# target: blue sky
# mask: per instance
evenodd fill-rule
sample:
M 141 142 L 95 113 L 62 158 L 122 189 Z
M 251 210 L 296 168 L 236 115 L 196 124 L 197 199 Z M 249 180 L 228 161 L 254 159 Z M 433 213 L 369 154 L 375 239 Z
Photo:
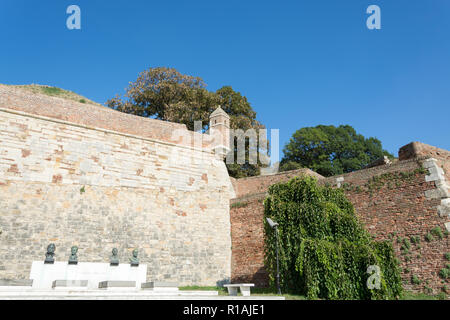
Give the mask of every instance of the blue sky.
M 351 124 L 361 135 L 378 137 L 385 148 L 396 155 L 398 148 L 412 141 L 419 141 L 450 150 L 450 0 L 424 1 L 420 0 L 370 1 L 358 0 L 234 1 L 142 1 L 51 0 L 43 1 L 2 0 L 0 4 L 0 84 L 47 84 L 74 91 L 101 103 L 119 93 L 145 69 L 158 66 L 174 67 L 181 72 L 203 78 L 211 91 L 229 84 L 248 98 L 262 123 L 269 129 L 280 129 L 281 148 L 298 128 L 322 124 Z M 372 4 L 380 5 L 382 30 L 368 30 L 366 26 L 366 8 Z M 66 7 L 76 3 L 81 9 L 81 30 L 67 30 L 66 25 Z

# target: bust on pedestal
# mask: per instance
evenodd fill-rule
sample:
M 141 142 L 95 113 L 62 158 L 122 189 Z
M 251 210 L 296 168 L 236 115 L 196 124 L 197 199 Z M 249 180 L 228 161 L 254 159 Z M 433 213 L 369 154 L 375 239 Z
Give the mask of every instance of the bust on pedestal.
M 138 249 L 134 249 L 132 255 L 132 257 L 130 259 L 130 264 L 132 267 L 137 266 L 139 266 L 138 251 Z
M 117 248 L 113 248 L 112 251 L 112 256 L 110 258 L 110 266 L 117 266 L 119 265 L 118 252 Z
M 51 243 L 52 244 L 49 244 L 47 248 L 47 252 L 45 256 L 46 256 L 44 263 L 47 264 L 53 264 L 54 262 L 55 248 L 56 250 L 55 244 Z
M 71 254 L 69 258 L 68 264 L 76 264 L 74 265 L 78 264 L 77 255 L 78 247 L 76 246 L 72 246 L 71 250 Z

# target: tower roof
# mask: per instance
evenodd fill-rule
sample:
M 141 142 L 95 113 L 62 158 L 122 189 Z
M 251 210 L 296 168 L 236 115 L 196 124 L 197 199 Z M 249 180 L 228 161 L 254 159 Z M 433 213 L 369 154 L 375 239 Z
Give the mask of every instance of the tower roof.
M 222 109 L 220 105 L 219 105 L 217 109 L 215 111 L 211 113 L 210 118 L 213 117 L 220 116 L 218 115 L 223 115 L 229 118 L 229 115 Z

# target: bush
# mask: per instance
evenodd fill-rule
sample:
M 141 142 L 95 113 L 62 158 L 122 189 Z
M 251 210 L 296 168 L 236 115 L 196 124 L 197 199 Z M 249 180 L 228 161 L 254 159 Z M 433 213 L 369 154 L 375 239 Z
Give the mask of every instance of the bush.
M 431 230 L 431 234 L 438 237 L 439 239 L 443 239 L 444 236 L 440 227 L 436 227 Z
M 421 282 L 419 278 L 415 275 L 412 275 L 411 279 L 411 283 L 415 285 L 419 285 Z
M 450 278 L 450 269 L 446 268 L 440 270 L 439 275 L 442 279 L 445 279 Z
M 268 197 L 264 200 L 265 217 L 270 217 L 278 223 L 280 247 L 280 281 L 284 292 L 305 295 L 310 299 L 375 299 L 398 298 L 402 292 L 400 272 L 390 241 L 374 242 L 357 219 L 352 204 L 346 199 L 342 189 L 318 186 L 314 178 L 306 177 L 301 179 L 295 178 L 286 183 L 277 184 L 270 187 Z M 269 273 L 271 285 L 275 285 L 276 268 L 275 243 L 275 232 L 265 223 L 265 258 L 266 268 Z M 380 267 L 380 289 L 368 289 L 367 280 L 372 275 L 366 272 L 371 264 Z
M 439 275 L 442 279 L 446 279 L 450 278 L 450 263 L 447 263 L 445 267 L 446 268 L 441 269 L 439 273 Z
M 416 245 L 420 244 L 420 238 L 417 234 L 416 236 L 411 236 L 410 239 L 412 243 Z

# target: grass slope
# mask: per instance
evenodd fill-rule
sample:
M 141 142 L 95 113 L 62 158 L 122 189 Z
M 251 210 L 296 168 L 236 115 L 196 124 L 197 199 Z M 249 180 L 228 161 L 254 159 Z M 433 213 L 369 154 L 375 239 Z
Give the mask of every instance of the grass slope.
M 82 103 L 92 104 L 102 106 L 102 105 L 87 98 L 71 91 L 70 91 L 55 87 L 43 85 L 32 84 L 30 85 L 6 85 L 8 86 L 23 89 L 35 93 L 42 94 L 50 96 L 57 97 Z

